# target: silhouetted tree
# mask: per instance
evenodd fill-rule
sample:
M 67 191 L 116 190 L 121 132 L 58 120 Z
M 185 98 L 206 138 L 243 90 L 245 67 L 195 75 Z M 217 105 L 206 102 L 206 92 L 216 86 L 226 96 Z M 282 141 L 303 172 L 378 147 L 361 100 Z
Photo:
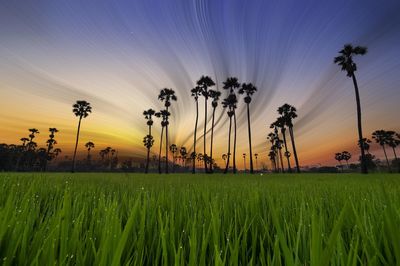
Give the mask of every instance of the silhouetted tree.
M 362 130 L 361 107 L 358 85 L 356 80 L 355 73 L 357 69 L 357 65 L 353 60 L 353 56 L 360 55 L 365 55 L 368 48 L 359 46 L 354 47 L 350 44 L 346 44 L 343 49 L 339 51 L 339 56 L 334 58 L 334 63 L 339 65 L 341 68 L 341 70 L 347 72 L 348 77 L 352 78 L 355 91 L 356 102 L 357 108 L 358 128 L 359 142 L 362 142 L 363 138 Z M 365 154 L 363 145 L 360 145 L 361 155 L 362 159 L 361 164 L 361 172 L 366 174 L 368 171 L 365 161 Z
M 278 126 L 277 122 L 275 122 L 270 125 L 271 126 L 269 127 L 274 129 L 274 135 L 275 139 L 274 144 L 277 150 L 279 155 L 279 159 L 281 166 L 282 173 L 284 173 L 285 172 L 283 162 L 282 151 L 282 147 L 283 143 L 281 139 L 280 140 L 278 130 Z
M 213 161 L 213 143 L 214 133 L 215 115 L 216 108 L 218 105 L 219 97 L 221 96 L 221 92 L 213 90 L 209 90 L 209 96 L 212 100 L 212 105 L 213 109 L 212 116 L 212 122 L 211 135 L 210 154 L 210 160 Z M 210 172 L 213 172 L 213 164 L 210 164 Z
M 244 154 L 241 156 L 243 156 L 244 166 L 244 172 L 246 172 L 246 153 L 242 153 Z
M 387 155 L 385 147 L 385 144 L 388 144 L 389 142 L 388 134 L 387 131 L 383 130 L 376 130 L 376 131 L 372 133 L 372 137 L 376 142 L 377 143 L 382 146 L 389 171 L 391 172 L 391 169 L 389 161 Z
M 286 126 L 285 119 L 282 115 L 281 117 L 278 117 L 276 121 L 271 125 L 273 125 L 278 128 L 279 128 L 283 138 L 283 146 L 285 147 L 285 151 L 284 156 L 286 157 L 288 166 L 288 170 L 291 174 L 292 171 L 290 163 L 290 155 L 291 155 L 287 148 L 286 133 Z
M 358 144 L 359 148 L 362 143 L 364 150 L 368 155 L 369 153 L 369 152 L 371 140 L 366 138 L 364 138 L 360 141 L 359 139 Z
M 201 89 L 201 93 L 205 100 L 205 111 L 204 124 L 203 143 L 203 151 L 205 156 L 207 154 L 206 149 L 206 137 L 207 129 L 206 131 L 207 125 L 207 119 L 208 121 L 207 111 L 208 105 L 207 107 L 207 102 L 210 95 L 208 89 L 216 84 L 214 82 L 210 77 L 206 76 L 202 76 L 197 82 L 197 86 Z M 208 170 L 207 162 L 205 159 L 204 162 L 205 171 L 207 174 Z
M 343 151 L 342 154 L 342 159 L 346 161 L 347 168 L 349 169 L 349 165 L 348 162 L 351 158 L 352 157 L 350 153 L 347 151 Z
M 230 104 L 229 108 L 232 113 L 231 116 L 233 116 L 234 124 L 234 133 L 233 154 L 233 173 L 236 173 L 237 169 L 236 168 L 236 145 L 237 141 L 236 140 L 237 132 L 236 115 L 235 111 L 237 107 L 237 105 L 236 107 L 237 101 L 235 91 L 237 89 L 241 86 L 240 85 L 237 78 L 235 77 L 229 77 L 224 83 L 223 81 L 224 86 L 223 87 L 224 89 L 229 90 L 229 94 L 228 99 Z M 229 161 L 229 156 L 228 158 L 228 163 Z M 228 154 L 230 154 L 229 151 Z M 229 117 L 229 112 L 228 115 Z
M 343 166 L 341 162 L 343 159 L 342 153 L 336 153 L 335 156 L 335 160 L 337 160 L 340 164 L 342 171 L 343 173 Z
M 232 122 L 232 118 L 234 115 L 234 109 L 236 108 L 237 100 L 236 95 L 231 93 L 232 94 L 229 94 L 227 98 L 222 101 L 222 104 L 224 108 L 228 108 L 227 115 L 228 113 L 229 121 L 228 141 L 228 153 L 227 151 L 228 156 L 226 166 L 224 172 L 226 174 L 228 172 L 230 159 L 231 152 L 230 151 L 231 136 Z M 235 160 L 234 159 L 234 169 L 236 166 Z M 234 172 L 235 174 L 235 169 Z
M 254 156 L 255 156 L 256 164 L 256 171 L 258 171 L 258 153 L 255 153 Z
M 201 88 L 198 86 L 197 86 L 191 90 L 191 96 L 194 97 L 196 106 L 196 115 L 194 133 L 194 138 L 193 151 L 196 155 L 196 150 L 197 134 L 198 118 L 199 114 L 198 109 L 198 99 L 201 94 Z M 194 174 L 196 170 L 195 160 L 192 160 L 192 173 Z
M 239 94 L 245 94 L 244 100 L 246 104 L 247 109 L 248 129 L 249 150 L 250 154 L 250 171 L 251 175 L 254 172 L 253 167 L 253 156 L 252 152 L 251 135 L 251 131 L 250 112 L 250 104 L 252 99 L 251 97 L 257 90 L 257 88 L 251 83 L 245 84 L 247 83 L 243 83 L 241 88 L 239 90 Z
M 169 126 L 168 117 L 170 116 L 170 112 L 169 114 L 168 110 L 171 105 L 171 101 L 176 101 L 177 99 L 175 93 L 176 92 L 172 89 L 165 88 L 161 90 L 159 95 L 158 98 L 161 102 L 164 102 L 164 105 L 168 114 L 167 116 L 166 114 L 165 134 L 166 136 L 166 161 L 165 165 L 166 167 L 165 171 L 167 175 L 168 173 L 168 147 L 169 149 L 168 142 L 168 124 Z
M 75 165 L 76 155 L 79 138 L 81 122 L 82 118 L 86 118 L 92 111 L 92 108 L 88 102 L 83 100 L 78 100 L 73 106 L 73 112 L 79 119 L 77 131 L 76 141 L 73 158 L 71 172 L 74 172 L 75 170 Z
M 161 129 L 160 146 L 159 154 L 158 167 L 159 172 L 161 175 L 161 163 L 162 149 L 162 145 L 164 126 L 165 128 L 168 124 L 169 123 L 168 118 L 170 114 L 167 110 L 162 110 L 159 112 L 155 113 L 155 116 L 159 118 L 162 118 L 161 123 L 162 131 Z M 167 148 L 167 154 L 168 152 L 168 146 Z
M 182 156 L 183 165 L 184 169 L 186 166 L 187 150 L 185 147 L 181 147 L 179 153 L 180 151 L 181 158 Z
M 46 142 L 47 146 L 46 157 L 43 163 L 44 166 L 43 169 L 45 172 L 47 169 L 47 163 L 54 158 L 53 151 L 54 145 L 58 143 L 57 142 L 55 139 L 55 133 L 60 132 L 55 128 L 49 128 L 49 133 L 50 131 L 49 138 Z
M 143 114 L 145 117 L 148 128 L 148 135 L 145 137 L 146 141 L 145 146 L 147 149 L 147 157 L 146 162 L 145 173 L 148 173 L 150 158 L 150 152 L 152 145 L 153 147 L 154 140 L 152 136 L 151 128 L 153 124 L 153 120 L 152 118 L 154 114 L 155 116 L 155 111 L 152 109 L 148 109 L 143 112 Z
M 171 144 L 169 148 L 173 155 L 173 170 L 175 173 L 175 158 L 176 160 L 175 153 L 176 153 L 178 149 L 176 145 L 177 144 Z
M 222 158 L 224 162 L 224 165 L 226 165 L 227 154 L 222 154 Z
M 296 108 L 286 103 L 285 104 L 278 108 L 278 112 L 283 118 L 287 127 L 288 127 L 292 145 L 292 149 L 295 160 L 297 173 L 300 173 L 300 169 L 295 142 L 294 137 L 293 123 L 293 119 L 297 118 L 297 112 Z
M 95 148 L 95 146 L 93 142 L 89 141 L 85 144 L 85 146 L 88 152 L 87 155 L 87 164 L 90 165 L 91 161 L 91 153 L 90 155 L 91 149 Z

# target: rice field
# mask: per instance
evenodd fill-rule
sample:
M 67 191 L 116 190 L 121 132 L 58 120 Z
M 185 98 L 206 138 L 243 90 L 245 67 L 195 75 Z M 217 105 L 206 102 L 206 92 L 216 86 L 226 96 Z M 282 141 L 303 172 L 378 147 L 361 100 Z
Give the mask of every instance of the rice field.
M 224 265 L 400 265 L 400 174 L 376 174 L 365 176 L 356 174 L 244 175 L 202 175 L 180 174 L 161 175 L 90 173 L 73 174 L 63 173 L 0 173 L 0 264 L 9 265 Z

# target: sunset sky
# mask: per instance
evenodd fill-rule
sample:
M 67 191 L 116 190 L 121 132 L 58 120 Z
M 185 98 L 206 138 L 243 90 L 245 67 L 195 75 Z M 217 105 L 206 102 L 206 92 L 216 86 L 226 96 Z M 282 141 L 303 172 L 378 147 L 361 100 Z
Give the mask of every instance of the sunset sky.
M 142 111 L 149 108 L 160 110 L 163 104 L 156 99 L 160 89 L 167 87 L 176 90 L 178 101 L 172 105 L 170 128 L 170 143 L 192 148 L 195 111 L 194 99 L 190 96 L 190 90 L 201 75 L 208 75 L 216 81 L 218 90 L 222 90 L 222 81 L 231 76 L 237 76 L 240 82 L 252 82 L 258 89 L 251 104 L 254 152 L 259 154 L 259 165 L 267 162 L 269 124 L 275 120 L 277 107 L 286 102 L 297 107 L 299 118 L 294 122 L 300 165 L 335 164 L 333 153 L 346 150 L 353 153 L 353 162 L 358 158 L 355 99 L 352 81 L 333 63 L 333 59 L 346 42 L 369 47 L 367 55 L 355 59 L 358 65 L 357 77 L 359 82 L 363 114 L 364 135 L 369 138 L 375 129 L 400 130 L 400 0 L 330 1 L 209 0 L 77 1 L 0 1 L 0 143 L 19 143 L 19 139 L 28 135 L 27 128 L 39 128 L 38 145 L 45 146 L 49 127 L 57 127 L 60 131 L 56 137 L 65 156 L 72 152 L 78 119 L 72 114 L 72 104 L 77 100 L 86 100 L 92 104 L 93 112 L 82 124 L 79 152 L 84 152 L 83 144 L 89 140 L 95 143 L 97 152 L 107 146 L 118 149 L 120 155 L 136 157 L 146 155 L 142 140 L 147 131 Z M 215 156 L 219 163 L 227 148 L 228 118 L 220 104 L 217 110 L 217 121 L 215 139 Z M 238 165 L 242 167 L 241 153 L 248 153 L 247 120 L 243 99 L 241 97 L 238 112 Z M 160 130 L 159 121 L 155 120 L 154 134 L 156 142 L 153 151 L 158 151 Z M 200 99 L 200 115 L 199 132 L 203 127 L 203 99 Z M 371 152 L 380 156 L 379 146 L 374 145 Z M 199 140 L 198 149 L 204 144 Z

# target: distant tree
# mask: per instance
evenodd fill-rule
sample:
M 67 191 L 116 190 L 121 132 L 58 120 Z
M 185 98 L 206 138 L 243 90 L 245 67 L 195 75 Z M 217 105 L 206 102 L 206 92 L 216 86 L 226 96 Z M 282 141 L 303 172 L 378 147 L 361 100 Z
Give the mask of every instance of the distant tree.
M 88 152 L 87 155 L 87 161 L 88 165 L 90 165 L 91 159 L 91 153 L 90 155 L 91 149 L 95 148 L 95 144 L 93 142 L 89 141 L 85 144 L 85 146 Z
M 78 145 L 79 137 L 81 122 L 82 118 L 86 118 L 92 112 L 92 108 L 88 102 L 83 100 L 78 100 L 73 106 L 73 112 L 75 116 L 79 118 L 76 141 L 73 158 L 71 172 L 74 172 L 75 170 L 76 154 Z
M 223 89 L 227 90 L 229 91 L 229 95 L 227 99 L 224 100 L 228 100 L 228 106 L 229 108 L 228 115 L 230 118 L 230 129 L 231 127 L 231 119 L 233 116 L 234 124 L 234 131 L 233 152 L 233 173 L 236 173 L 237 170 L 236 165 L 236 142 L 237 144 L 236 138 L 237 134 L 236 113 L 235 111 L 237 107 L 237 100 L 235 92 L 240 86 L 240 85 L 237 78 L 235 77 L 230 77 L 224 82 L 222 83 L 224 84 Z M 231 156 L 228 156 L 228 164 L 225 171 L 226 173 L 229 165 L 229 157 Z M 230 152 L 227 153 L 230 154 Z M 229 142 L 230 144 L 230 139 Z
M 150 155 L 151 147 L 153 146 L 154 140 L 152 136 L 151 128 L 153 124 L 153 119 L 151 118 L 155 115 L 155 111 L 152 109 L 148 109 L 143 112 L 143 114 L 146 120 L 147 120 L 148 132 L 147 136 L 145 137 L 146 139 L 145 147 L 147 148 L 147 158 L 146 162 L 145 173 L 148 173 L 149 166 L 150 160 Z
M 279 155 L 279 159 L 281 166 L 282 173 L 284 173 L 285 172 L 283 163 L 282 150 L 283 142 L 279 137 L 278 128 L 278 124 L 277 126 L 276 122 L 269 125 L 271 126 L 269 127 L 274 129 L 274 135 L 275 139 L 274 144 L 277 150 Z
M 292 149 L 295 160 L 297 173 L 300 173 L 300 169 L 298 157 L 294 138 L 293 121 L 297 116 L 297 112 L 296 108 L 286 103 L 285 104 L 278 108 L 278 112 L 284 119 L 286 126 L 288 127 L 292 145 Z
M 176 158 L 175 153 L 176 153 L 178 149 L 176 145 L 177 144 L 171 144 L 169 148 L 173 155 L 173 170 L 175 173 L 175 168 Z
M 242 153 L 244 154 L 241 156 L 243 156 L 244 168 L 244 172 L 246 172 L 246 153 Z
M 400 161 L 397 156 L 396 151 L 396 147 L 400 145 L 400 139 L 399 134 L 393 131 L 387 131 L 387 139 L 388 145 L 392 148 L 394 156 L 393 164 L 395 168 L 396 166 L 398 170 L 398 172 L 400 172 Z
M 186 166 L 187 150 L 185 147 L 181 147 L 179 153 L 180 151 L 181 158 L 182 156 L 183 165 L 184 169 Z
M 385 147 L 386 144 L 389 144 L 389 136 L 386 130 L 376 130 L 376 131 L 372 133 L 372 137 L 376 142 L 377 143 L 382 146 L 389 171 L 390 173 L 391 171 L 391 169 L 389 161 L 387 155 Z
M 53 152 L 55 157 L 55 161 L 59 155 L 60 153 L 61 155 L 62 151 L 60 148 L 55 148 Z
M 369 153 L 369 152 L 371 140 L 367 138 L 363 138 L 360 142 L 360 140 L 358 141 L 358 145 L 361 149 L 360 145 L 363 145 L 364 150 L 368 155 Z M 368 167 L 367 168 L 368 170 Z
M 198 107 L 198 99 L 201 94 L 201 88 L 198 86 L 197 86 L 191 90 L 191 96 L 194 97 L 196 106 L 196 115 L 194 133 L 194 138 L 193 151 L 196 155 L 196 150 L 197 134 L 198 118 L 199 114 Z M 196 170 L 195 160 L 192 160 L 192 173 L 194 174 Z
M 271 163 L 273 163 L 274 170 L 275 172 L 279 172 L 279 164 L 278 164 L 276 159 L 278 158 L 276 157 L 277 151 L 277 146 L 275 145 L 275 141 L 277 138 L 274 132 L 272 132 L 268 134 L 267 138 L 271 143 L 271 147 L 268 155 L 271 161 Z
M 201 89 L 201 93 L 205 100 L 205 109 L 204 126 L 203 141 L 203 145 L 204 155 L 208 154 L 207 153 L 206 148 L 206 137 L 207 129 L 206 131 L 207 126 L 207 122 L 208 118 L 207 113 L 207 102 L 210 95 L 208 90 L 209 88 L 214 86 L 215 84 L 213 80 L 209 77 L 207 76 L 202 76 L 197 82 L 197 86 Z M 206 174 L 208 171 L 208 167 L 207 162 L 208 161 L 204 160 L 204 165 Z
M 273 149 L 272 147 L 268 154 L 269 157 L 271 162 L 272 166 L 273 167 L 275 172 L 278 172 L 276 160 L 276 153 Z
M 168 124 L 169 126 L 168 117 L 170 116 L 170 112 L 169 114 L 168 110 L 171 105 L 172 100 L 173 101 L 177 101 L 177 98 L 173 89 L 172 89 L 165 88 L 160 91 L 158 98 L 161 102 L 164 102 L 164 107 L 165 105 L 167 115 L 165 116 L 166 118 L 165 128 L 166 146 L 166 156 L 165 165 L 166 169 L 165 170 L 166 174 L 168 174 L 168 147 L 169 149 L 168 142 Z
M 45 159 L 43 163 L 44 165 L 43 170 L 46 171 L 47 169 L 47 167 L 48 161 L 52 160 L 54 158 L 53 149 L 55 144 L 57 144 L 57 142 L 55 139 L 55 133 L 59 132 L 60 131 L 55 128 L 49 128 L 49 133 L 50 131 L 49 138 L 46 143 L 47 145 L 47 149 Z
M 347 72 L 348 77 L 352 78 L 355 91 L 356 102 L 357 108 L 358 128 L 359 142 L 361 143 L 363 139 L 362 128 L 361 110 L 361 106 L 357 81 L 355 75 L 356 70 L 357 72 L 357 64 L 353 61 L 353 57 L 357 55 L 365 55 L 367 52 L 367 48 L 359 46 L 354 47 L 350 44 L 346 44 L 343 49 L 339 51 L 339 56 L 334 58 L 334 63 L 340 66 L 342 71 Z M 365 161 L 365 157 L 364 146 L 360 144 L 361 155 L 362 159 L 361 164 L 361 172 L 366 174 L 368 171 Z
M 341 162 L 343 159 L 342 153 L 336 153 L 335 156 L 335 161 L 336 159 L 339 163 L 342 170 L 343 173 L 343 166 Z
M 219 97 L 221 96 L 221 92 L 213 90 L 209 90 L 209 95 L 212 100 L 212 105 L 213 109 L 212 116 L 212 122 L 211 135 L 210 154 L 210 160 L 213 161 L 213 143 L 214 133 L 215 115 L 216 108 L 218 105 Z M 213 172 L 213 164 L 210 164 L 210 172 Z
M 224 162 L 224 165 L 226 165 L 227 154 L 222 154 L 222 158 Z
M 255 153 L 254 156 L 255 156 L 256 164 L 256 171 L 260 170 L 258 168 L 258 153 Z
M 285 119 L 282 115 L 281 117 L 276 118 L 278 119 L 270 126 L 273 126 L 277 128 L 279 128 L 283 138 L 283 145 L 285 148 L 285 152 L 284 154 L 287 160 L 288 168 L 288 172 L 290 172 L 291 174 L 292 171 L 290 163 L 290 155 L 291 155 L 287 148 L 286 133 L 286 126 Z
M 349 166 L 348 162 L 351 158 L 352 157 L 350 153 L 347 151 L 343 151 L 342 154 L 342 159 L 346 161 L 347 168 L 349 168 Z
M 251 98 L 253 94 L 257 91 L 257 88 L 251 83 L 246 84 L 244 82 L 239 90 L 239 94 L 244 94 L 245 96 L 244 100 L 246 104 L 247 110 L 248 130 L 248 135 L 250 158 L 249 156 L 250 164 L 250 173 L 252 174 L 254 173 L 253 164 L 252 144 L 251 143 L 251 131 L 250 112 L 250 105 L 252 98 Z

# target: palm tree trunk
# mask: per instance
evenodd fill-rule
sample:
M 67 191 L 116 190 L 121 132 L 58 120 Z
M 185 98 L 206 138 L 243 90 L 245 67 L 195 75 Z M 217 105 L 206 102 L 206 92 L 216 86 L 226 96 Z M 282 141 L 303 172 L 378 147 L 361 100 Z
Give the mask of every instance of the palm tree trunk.
M 204 142 L 203 145 L 204 150 L 203 153 L 205 157 L 207 153 L 206 152 L 206 133 L 207 117 L 207 99 L 205 96 L 205 118 L 204 125 L 203 142 Z M 206 174 L 208 171 L 207 162 L 208 161 L 204 160 L 204 165 Z
M 166 174 L 170 173 L 168 171 L 168 164 L 169 166 L 168 157 L 168 147 L 169 149 L 168 145 L 169 141 L 168 140 L 168 118 L 167 116 L 166 131 L 165 129 L 166 139 L 166 157 L 165 168 L 165 172 Z M 168 107 L 166 107 L 166 111 L 168 112 Z
M 289 156 L 286 156 L 286 155 L 288 152 L 287 146 L 286 135 L 286 129 L 282 129 L 282 132 L 281 130 L 283 137 L 285 149 L 285 157 L 287 158 L 288 170 L 289 173 L 292 173 L 291 165 L 290 164 L 290 160 Z
M 282 173 L 285 173 L 283 162 L 283 159 L 281 149 L 277 150 L 279 151 L 280 163 L 281 165 Z
M 161 157 L 162 147 L 163 135 L 164 127 L 162 126 L 161 136 L 160 141 L 159 156 L 158 163 L 158 169 L 160 175 L 162 173 L 161 168 Z
M 71 172 L 74 173 L 75 169 L 75 164 L 77 148 L 79 139 L 80 129 L 81 122 L 82 118 L 82 115 L 79 119 L 78 127 L 77 130 L 76 143 L 74 151 L 72 166 Z
M 391 169 L 389 161 L 387 155 L 386 150 L 384 144 L 382 146 L 386 160 L 389 171 L 390 172 L 392 172 Z
M 145 171 L 146 175 L 148 173 L 150 158 L 150 146 L 147 150 L 147 158 Z M 151 126 L 149 126 L 149 136 L 151 136 Z
M 211 160 L 210 167 L 210 173 L 213 173 L 213 138 L 214 126 L 215 116 L 215 112 L 216 108 L 214 106 L 212 116 L 212 123 L 211 136 L 210 153 L 210 162 Z
M 233 172 L 235 175 L 237 171 L 236 166 L 236 146 L 237 140 L 236 142 L 237 138 L 237 130 L 236 117 L 235 110 L 233 114 L 234 120 L 234 135 L 233 152 Z
M 253 166 L 252 148 L 251 139 L 251 127 L 250 114 L 249 103 L 247 103 L 247 110 L 248 126 L 248 134 L 249 142 L 250 158 L 250 173 L 252 174 L 254 173 Z
M 293 127 L 289 127 L 289 131 L 291 139 L 292 146 L 293 152 L 295 158 L 296 168 L 297 172 L 300 173 L 300 169 L 298 159 L 295 143 L 294 138 Z
M 230 116 L 229 119 L 229 123 L 228 140 L 228 146 L 227 161 L 224 173 L 225 175 L 228 172 L 230 160 L 230 146 L 231 136 L 232 120 L 232 116 Z
M 195 121 L 194 138 L 194 151 L 193 151 L 196 156 L 196 137 L 197 133 L 198 119 L 198 100 L 196 100 L 196 117 Z M 196 170 L 196 166 L 195 159 L 193 159 L 192 166 L 192 174 L 195 174 Z
M 352 78 L 355 90 L 355 94 L 357 107 L 357 117 L 358 127 L 359 143 L 362 143 L 363 138 L 362 129 L 361 109 L 361 105 L 360 101 L 359 92 L 357 81 L 354 73 L 352 73 Z M 365 157 L 364 145 L 358 145 L 360 146 L 361 154 L 361 171 L 363 174 L 367 174 L 368 172 Z

